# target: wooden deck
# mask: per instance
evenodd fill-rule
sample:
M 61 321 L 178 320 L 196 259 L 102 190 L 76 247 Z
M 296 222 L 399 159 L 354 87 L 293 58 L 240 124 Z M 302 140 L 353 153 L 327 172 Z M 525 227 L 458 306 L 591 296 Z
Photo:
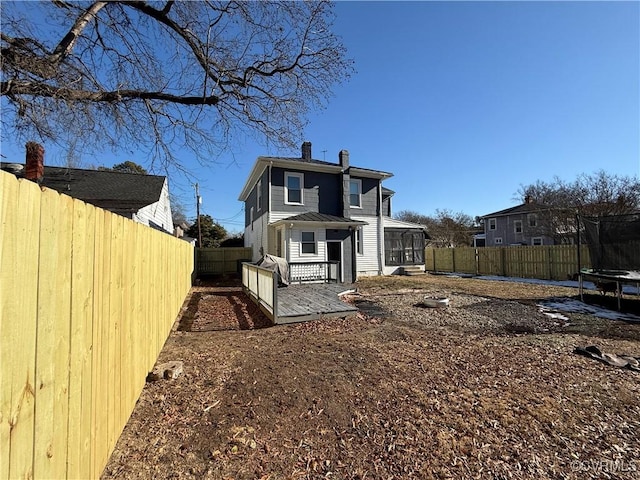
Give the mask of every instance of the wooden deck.
M 341 317 L 349 315 L 357 311 L 357 308 L 340 300 L 337 294 L 356 290 L 349 285 L 341 284 L 308 284 L 304 285 L 291 285 L 277 289 L 277 324 L 298 322 L 316 319 L 322 317 Z

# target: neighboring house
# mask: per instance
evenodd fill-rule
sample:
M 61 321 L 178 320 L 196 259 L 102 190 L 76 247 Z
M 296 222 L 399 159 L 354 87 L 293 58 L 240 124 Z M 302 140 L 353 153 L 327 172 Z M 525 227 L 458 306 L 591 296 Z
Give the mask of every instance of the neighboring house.
M 285 258 L 289 263 L 335 261 L 340 262 L 340 280 L 347 282 L 355 281 L 358 276 L 400 273 L 403 266 L 416 265 L 424 269 L 424 246 L 425 234 L 423 226 L 391 219 L 391 198 L 394 192 L 382 186 L 382 181 L 391 177 L 392 173 L 352 166 L 349 162 L 349 154 L 345 149 L 339 153 L 339 164 L 312 159 L 310 141 L 302 144 L 302 158 L 258 157 L 238 198 L 245 203 L 245 222 L 244 245 L 252 248 L 254 262 L 264 254 L 270 254 Z
M 63 167 L 43 166 L 44 175 L 36 180 L 40 185 L 70 196 L 162 231 L 173 234 L 173 227 L 168 186 L 166 177 L 150 175 L 124 173 L 105 170 L 89 170 Z M 25 177 L 25 164 L 2 163 L 1 168 L 14 174 L 19 177 Z
M 503 210 L 491 213 L 480 217 L 484 223 L 484 236 L 485 246 L 532 245 L 554 245 L 554 238 L 549 234 L 550 228 L 546 223 L 549 218 L 550 207 L 534 202 L 532 198 L 527 196 L 523 204 Z M 476 240 L 481 240 L 482 236 L 476 236 Z

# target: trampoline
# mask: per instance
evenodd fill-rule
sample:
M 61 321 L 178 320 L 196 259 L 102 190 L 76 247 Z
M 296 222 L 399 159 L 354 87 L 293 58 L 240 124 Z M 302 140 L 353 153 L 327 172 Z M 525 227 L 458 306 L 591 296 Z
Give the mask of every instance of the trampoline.
M 580 243 L 578 241 L 579 283 L 581 300 L 583 300 L 583 278 L 592 279 L 596 282 L 607 283 L 615 283 L 615 293 L 617 297 L 618 311 L 621 307 L 622 291 L 622 284 L 635 284 L 640 292 L 640 214 L 593 217 L 578 216 L 578 223 L 579 231 L 583 227 L 590 256 L 592 268 L 581 268 L 579 255 Z

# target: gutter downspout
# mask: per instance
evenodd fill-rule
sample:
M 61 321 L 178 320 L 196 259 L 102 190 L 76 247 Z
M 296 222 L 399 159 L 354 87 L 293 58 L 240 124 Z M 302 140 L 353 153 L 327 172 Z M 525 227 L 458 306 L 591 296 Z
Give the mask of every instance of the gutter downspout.
M 379 253 L 378 258 L 379 266 L 378 275 L 382 275 L 385 260 L 384 257 L 384 228 L 382 214 L 382 180 L 379 180 L 378 191 L 378 213 L 377 211 L 378 219 L 378 243 Z
M 272 188 L 272 169 L 273 161 L 270 160 L 268 170 L 268 188 L 267 192 L 268 198 L 268 208 L 266 218 L 266 226 L 263 219 L 263 230 L 266 230 L 267 245 L 266 252 L 275 251 L 270 249 L 269 241 L 270 237 L 269 232 L 271 220 L 270 215 L 271 217 L 272 196 L 271 192 Z M 276 246 L 275 250 L 276 253 L 278 250 L 278 246 Z M 276 242 L 277 240 L 277 234 L 276 236 Z

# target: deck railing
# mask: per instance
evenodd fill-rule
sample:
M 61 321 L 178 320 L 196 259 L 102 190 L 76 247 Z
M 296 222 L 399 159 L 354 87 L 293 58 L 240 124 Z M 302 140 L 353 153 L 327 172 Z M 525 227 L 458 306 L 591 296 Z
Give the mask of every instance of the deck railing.
M 242 263 L 242 281 L 245 292 L 255 300 L 265 314 L 277 324 L 277 298 L 278 274 L 271 270 L 249 263 Z
M 324 261 L 320 262 L 289 262 L 289 271 L 290 283 L 303 283 L 307 282 L 324 283 L 337 283 L 339 280 L 339 262 L 335 261 Z

